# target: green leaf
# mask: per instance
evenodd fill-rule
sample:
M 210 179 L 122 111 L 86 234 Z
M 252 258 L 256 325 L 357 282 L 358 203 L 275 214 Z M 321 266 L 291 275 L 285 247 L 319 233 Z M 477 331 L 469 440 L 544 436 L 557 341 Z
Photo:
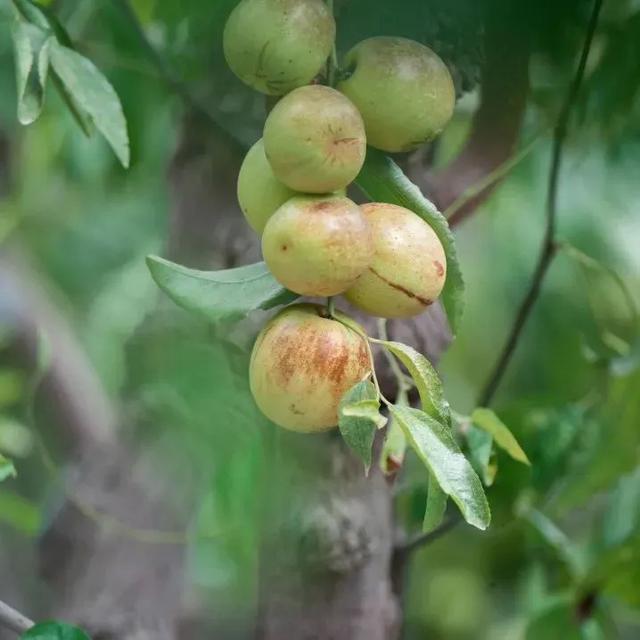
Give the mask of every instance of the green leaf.
M 242 318 L 252 311 L 258 309 L 268 309 L 294 301 L 298 296 L 282 287 L 271 274 L 263 262 L 231 269 L 216 271 L 199 271 L 182 266 L 156 256 L 147 256 L 147 265 L 156 284 L 179 306 L 215 322 L 225 320 Z
M 474 425 L 492 435 L 497 445 L 503 449 L 514 459 L 527 465 L 530 465 L 530 461 L 516 439 L 508 428 L 491 409 L 485 408 L 477 408 L 472 412 L 471 419 Z
M 41 113 L 45 96 L 45 90 L 49 64 L 49 51 L 52 40 L 49 32 L 22 19 L 21 14 L 18 13 L 12 30 L 15 57 L 17 92 L 17 113 L 19 122 L 24 125 L 32 124 Z
M 447 259 L 447 278 L 442 294 L 442 299 L 453 334 L 457 331 L 463 310 L 464 300 L 464 282 L 453 236 L 445 218 L 437 209 L 406 176 L 397 164 L 383 153 L 368 147 L 365 163 L 355 182 L 371 200 L 391 203 L 410 209 L 422 218 L 431 226 L 443 245 Z
M 35 537 L 42 531 L 43 519 L 40 510 L 36 504 L 15 493 L 8 491 L 0 490 L 0 523 L 11 526 L 25 535 Z
M 77 627 L 57 621 L 47 621 L 35 625 L 19 637 L 23 640 L 91 640 L 86 632 Z
M 469 458 L 474 468 L 486 486 L 491 486 L 494 482 L 497 471 L 497 465 L 494 458 L 493 451 L 493 437 L 488 433 L 477 428 L 470 424 L 465 433 L 465 438 L 468 444 Z
M 616 487 L 611 493 L 608 506 L 602 519 L 602 539 L 605 547 L 612 547 L 622 543 L 640 530 L 640 465 L 631 473 L 621 478 Z
M 428 533 L 434 530 L 442 523 L 446 510 L 448 498 L 447 494 L 443 491 L 432 473 L 429 473 L 428 490 L 426 507 L 423 522 L 423 532 Z
M 57 41 L 53 41 L 51 47 L 51 64 L 75 103 L 90 116 L 97 128 L 106 139 L 125 168 L 129 166 L 130 157 L 129 144 L 126 123 L 119 98 L 110 83 L 91 61 L 73 50 L 61 45 Z
M 367 474 L 371 465 L 372 457 L 372 448 L 376 430 L 383 427 L 386 423 L 386 419 L 379 412 L 380 405 L 376 389 L 370 380 L 366 380 L 358 383 L 344 394 L 339 405 L 338 413 L 339 419 L 339 429 L 346 443 L 364 463 Z
M 490 509 L 480 479 L 460 450 L 449 426 L 442 424 L 424 412 L 410 407 L 392 406 L 390 409 L 393 416 L 397 419 L 413 449 L 434 476 L 443 491 L 453 499 L 467 522 L 480 529 L 486 529 L 490 522 Z
M 16 477 L 16 471 L 14 466 L 12 462 L 1 454 L 0 455 L 0 482 L 7 479 L 11 477 Z
M 448 403 L 445 399 L 441 381 L 436 371 L 427 358 L 408 345 L 396 342 L 371 339 L 375 344 L 380 344 L 389 351 L 405 366 L 415 383 L 419 393 L 423 410 L 436 419 L 446 424 L 450 424 L 450 408 Z

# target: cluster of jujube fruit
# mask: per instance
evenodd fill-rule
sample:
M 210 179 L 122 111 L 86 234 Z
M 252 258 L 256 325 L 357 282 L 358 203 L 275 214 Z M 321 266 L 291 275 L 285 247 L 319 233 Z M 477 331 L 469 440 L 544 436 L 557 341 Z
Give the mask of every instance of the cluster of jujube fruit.
M 346 189 L 363 167 L 368 145 L 389 152 L 408 151 L 439 134 L 452 115 L 456 95 L 451 76 L 444 62 L 427 46 L 399 37 L 374 37 L 359 43 L 348 53 L 336 75 L 335 88 L 317 83 L 333 50 L 336 30 L 333 14 L 323 0 L 242 0 L 231 13 L 225 28 L 223 45 L 227 63 L 241 80 L 262 93 L 280 97 L 266 119 L 263 136 L 247 153 L 238 178 L 238 200 L 250 226 L 261 235 L 264 260 L 275 278 L 287 289 L 306 297 L 343 295 L 356 307 L 372 315 L 388 318 L 406 318 L 420 313 L 439 296 L 446 278 L 446 259 L 442 245 L 432 228 L 412 211 L 388 203 L 371 203 L 359 206 L 346 197 Z M 258 406 L 276 424 L 299 431 L 317 431 L 337 426 L 339 400 L 348 389 L 371 374 L 372 361 L 363 331 L 350 319 L 317 305 L 301 304 L 285 308 L 263 328 L 255 343 L 250 366 L 250 385 Z

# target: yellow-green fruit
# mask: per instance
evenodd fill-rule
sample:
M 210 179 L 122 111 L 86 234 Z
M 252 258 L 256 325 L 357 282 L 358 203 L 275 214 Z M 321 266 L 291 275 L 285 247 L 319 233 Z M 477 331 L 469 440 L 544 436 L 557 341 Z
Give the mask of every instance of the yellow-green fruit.
M 364 162 L 366 150 L 366 139 L 363 121 L 357 109 L 344 95 L 329 87 L 318 85 L 310 85 L 296 89 L 280 100 L 271 111 L 265 123 L 264 134 L 264 144 L 266 155 L 277 178 L 295 191 L 310 193 L 328 193 L 344 188 L 355 179 Z
M 370 227 L 361 209 L 348 198 L 336 196 L 298 196 L 289 200 L 274 213 L 264 229 L 262 240 L 262 250 L 265 261 L 273 275 L 282 285 L 298 294 L 312 296 L 329 296 L 341 293 L 354 284 L 358 278 L 370 266 L 373 256 L 373 244 Z
M 368 269 L 345 294 L 346 298 L 357 307 L 371 315 L 389 318 L 405 318 L 419 314 L 440 295 L 446 279 L 446 258 L 441 242 L 431 227 L 416 214 L 405 208 L 385 203 L 369 203 L 361 207 L 369 223 L 373 235 L 374 257 Z
M 373 37 L 360 42 L 345 57 L 345 68 L 351 72 L 350 76 L 338 84 L 338 89 L 346 95 L 359 109 L 365 123 L 368 144 L 390 153 L 410 150 L 431 139 L 441 132 L 451 118 L 455 104 L 455 90 L 450 72 L 440 57 L 427 47 L 415 41 L 398 37 Z
M 281 427 L 301 432 L 321 431 L 336 426 L 338 421 L 338 405 L 343 394 L 358 382 L 368 377 L 371 372 L 371 363 L 365 339 L 354 330 L 336 320 L 327 318 L 322 307 L 310 304 L 301 304 L 285 308 L 264 327 L 257 339 L 251 356 L 249 377 L 251 390 L 257 405 L 266 416 Z M 337 312 L 335 318 L 347 318 Z
M 245 157 L 238 176 L 237 191 L 238 201 L 248 223 L 257 233 L 261 234 L 269 218 L 279 207 L 297 193 L 277 180 L 265 155 L 262 139 L 259 139 L 251 148 Z
M 226 60 L 232 70 L 243 82 L 257 90 L 269 95 L 282 95 L 295 88 L 309 83 L 321 69 L 330 54 L 335 38 L 335 21 L 324 0 L 242 0 L 231 13 L 225 26 L 223 37 L 223 47 Z

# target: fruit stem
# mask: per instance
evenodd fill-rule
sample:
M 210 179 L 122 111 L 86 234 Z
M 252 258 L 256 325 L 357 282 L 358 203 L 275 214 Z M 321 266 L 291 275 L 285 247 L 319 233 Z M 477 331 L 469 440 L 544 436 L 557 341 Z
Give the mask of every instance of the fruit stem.
M 331 296 L 327 298 L 327 316 L 332 319 L 334 318 L 335 314 L 335 297 Z
M 412 379 L 406 376 L 401 369 L 395 357 L 385 348 L 383 351 L 386 358 L 393 373 L 396 378 L 398 386 L 398 397 L 405 394 L 415 386 Z M 379 338 L 384 342 L 389 342 L 389 339 L 387 329 L 387 320 L 384 318 L 379 318 L 377 325 Z

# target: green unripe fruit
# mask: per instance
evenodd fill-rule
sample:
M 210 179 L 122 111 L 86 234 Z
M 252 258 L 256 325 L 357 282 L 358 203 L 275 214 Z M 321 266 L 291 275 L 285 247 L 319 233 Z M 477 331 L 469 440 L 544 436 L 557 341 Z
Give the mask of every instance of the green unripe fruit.
M 373 37 L 365 40 L 356 45 L 345 57 L 345 67 L 352 74 L 338 84 L 338 89 L 348 97 L 360 111 L 365 124 L 368 144 L 379 149 L 389 152 L 408 151 L 437 136 L 450 120 L 455 104 L 455 89 L 451 75 L 446 65 L 431 49 L 415 41 L 397 37 Z
M 296 89 L 280 100 L 271 111 L 266 121 L 264 131 L 264 144 L 266 155 L 277 178 L 289 187 L 297 191 L 309 193 L 328 193 L 344 188 L 355 179 L 364 162 L 366 150 L 366 139 L 363 121 L 357 109 L 344 95 L 329 87 L 318 85 L 311 85 Z
M 367 269 L 373 257 L 373 245 L 370 228 L 364 215 L 358 206 L 347 198 L 336 196 L 299 196 L 289 200 L 272 215 L 263 232 L 262 249 L 265 262 L 276 279 L 287 288 L 301 295 L 316 296 L 331 296 L 342 292 L 354 284 L 360 275 Z
M 344 295 L 355 306 L 371 315 L 388 318 L 407 318 L 421 313 L 440 295 L 446 279 L 446 258 L 442 244 L 433 230 L 425 221 L 408 209 L 387 203 L 369 203 L 361 207 L 371 228 L 374 246 L 374 257 L 368 269 Z
M 336 320 L 327 318 L 320 305 L 301 304 L 285 308 L 266 325 L 258 336 L 251 356 L 249 376 L 251 390 L 257 405 L 266 416 L 281 427 L 300 432 L 322 431 L 336 426 L 338 422 L 338 405 L 344 393 L 357 383 L 371 375 L 371 364 L 368 348 L 364 338 L 355 331 Z M 335 318 L 347 318 L 337 312 Z
M 251 148 L 245 157 L 238 176 L 237 191 L 238 201 L 248 223 L 257 233 L 261 234 L 268 220 L 275 211 L 288 200 L 297 194 L 277 180 L 265 155 L 262 139 L 259 139 Z
M 296 88 L 307 84 L 318 74 L 331 52 L 335 37 L 335 21 L 324 0 L 242 0 L 231 13 L 225 27 L 223 38 L 224 55 L 231 69 L 244 83 L 261 92 L 272 95 L 282 95 Z

